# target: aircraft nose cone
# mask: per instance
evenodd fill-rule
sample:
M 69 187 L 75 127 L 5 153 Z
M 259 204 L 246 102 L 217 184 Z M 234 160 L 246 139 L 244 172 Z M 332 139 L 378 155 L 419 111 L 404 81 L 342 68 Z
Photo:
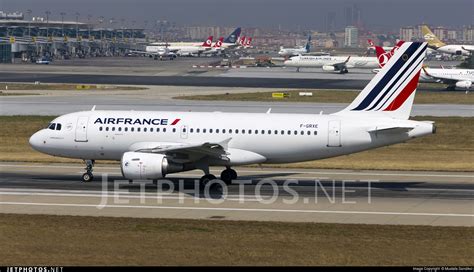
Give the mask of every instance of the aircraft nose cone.
M 42 144 L 43 146 L 43 142 L 40 135 L 40 132 L 36 132 L 36 133 L 32 135 L 29 139 L 29 143 L 32 148 L 36 150 L 40 151 L 40 148 Z

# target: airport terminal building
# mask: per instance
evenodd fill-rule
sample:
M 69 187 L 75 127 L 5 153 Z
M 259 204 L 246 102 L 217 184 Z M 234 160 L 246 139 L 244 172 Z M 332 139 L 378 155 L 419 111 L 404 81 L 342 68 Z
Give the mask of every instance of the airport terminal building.
M 25 62 L 33 62 L 40 58 L 63 59 L 74 57 L 87 57 L 122 55 L 132 48 L 139 48 L 147 42 L 143 29 L 129 28 L 107 28 L 97 27 L 93 24 L 76 21 L 67 21 L 63 20 L 59 21 L 40 17 L 34 17 L 26 21 L 22 13 L 14 13 L 8 14 L 0 11 L 0 62 L 7 63 L 19 58 Z

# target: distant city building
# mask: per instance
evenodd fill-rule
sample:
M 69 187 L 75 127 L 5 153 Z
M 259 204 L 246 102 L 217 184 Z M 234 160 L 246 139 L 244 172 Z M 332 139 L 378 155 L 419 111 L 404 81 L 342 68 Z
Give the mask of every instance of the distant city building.
M 468 25 L 470 26 L 465 26 L 462 31 L 462 39 L 463 41 L 473 43 L 474 41 L 474 26 L 472 25 Z
M 345 7 L 344 9 L 345 25 L 348 26 L 355 26 L 359 28 L 363 28 L 363 24 L 361 16 L 361 11 L 358 5 L 356 4 L 351 5 L 353 6 Z
M 326 17 L 325 24 L 325 30 L 327 33 L 332 32 L 336 30 L 336 13 L 334 12 L 329 12 Z
M 415 27 L 410 26 L 408 27 L 404 27 L 400 28 L 400 39 L 404 41 L 411 41 L 415 39 Z
M 345 29 L 345 35 L 344 46 L 347 47 L 358 47 L 359 43 L 359 39 L 358 28 L 354 26 L 347 26 Z
M 437 27 L 433 29 L 433 32 L 435 36 L 436 36 L 442 41 L 447 39 L 447 30 L 443 27 Z

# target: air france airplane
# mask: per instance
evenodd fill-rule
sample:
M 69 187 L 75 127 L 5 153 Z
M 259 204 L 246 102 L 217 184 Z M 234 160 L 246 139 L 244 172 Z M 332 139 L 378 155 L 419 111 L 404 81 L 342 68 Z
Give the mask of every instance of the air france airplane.
M 34 149 L 55 156 L 84 159 L 87 166 L 82 178 L 83 182 L 92 181 L 94 160 L 119 160 L 123 177 L 129 180 L 156 180 L 164 177 L 168 174 L 198 169 L 205 173 L 200 180 L 202 186 L 216 178 L 209 171 L 209 166 L 220 166 L 224 168 L 219 178 L 228 184 L 238 176 L 232 167 L 240 165 L 272 163 L 285 163 L 315 160 L 344 155 L 398 143 L 434 133 L 435 129 L 433 122 L 408 120 L 413 102 L 427 43 L 408 42 L 403 45 L 346 109 L 332 114 L 280 114 L 268 113 L 174 112 L 146 111 L 103 111 L 95 110 L 72 113 L 58 117 L 45 128 L 32 135 L 29 142 Z

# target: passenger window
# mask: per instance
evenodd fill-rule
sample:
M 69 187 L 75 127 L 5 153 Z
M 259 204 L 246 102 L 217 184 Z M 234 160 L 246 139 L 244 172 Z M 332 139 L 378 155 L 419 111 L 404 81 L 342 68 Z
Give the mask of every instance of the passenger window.
M 255 130 L 254 133 L 257 134 L 258 134 L 258 130 Z
M 203 129 L 203 133 L 206 133 L 206 129 Z
M 296 130 L 294 131 L 294 135 L 297 135 L 298 134 Z
M 131 132 L 134 132 L 134 127 L 131 127 L 130 131 L 131 129 Z
M 213 129 L 209 129 L 209 133 L 213 133 Z
M 124 130 L 126 133 L 128 131 L 128 127 L 125 127 Z
M 245 130 L 243 128 L 242 130 L 242 134 L 245 134 Z
M 311 135 L 311 132 L 309 131 L 307 131 L 307 135 Z
M 317 135 L 317 131 L 314 131 L 314 135 Z
M 166 132 L 166 128 L 163 128 L 163 132 Z
M 304 131 L 301 131 L 300 134 L 303 135 L 304 135 Z
M 115 131 L 115 127 L 111 127 L 113 128 L 110 130 Z
M 122 131 L 122 127 L 118 127 L 118 131 L 121 132 Z
M 109 131 L 109 127 L 106 127 L 105 130 L 108 131 Z
M 99 131 L 102 131 L 104 129 L 101 127 L 99 127 Z
M 190 130 L 190 133 L 193 133 L 194 129 L 192 127 Z
M 137 129 L 137 132 L 140 132 L 141 130 L 141 128 L 139 126 Z
M 229 133 L 232 133 L 233 132 L 232 129 L 229 129 Z
M 156 132 L 160 132 L 160 128 L 158 128 L 157 127 Z
M 216 129 L 216 133 L 219 133 L 219 129 Z
M 186 133 L 186 128 L 183 128 L 182 131 L 184 133 Z
M 176 132 L 176 128 L 173 128 L 172 131 L 174 134 Z
M 277 130 L 276 130 L 274 130 L 274 134 L 276 134 L 277 136 L 278 132 Z
M 284 131 L 282 129 L 281 131 L 281 135 L 284 135 Z
M 288 135 L 291 135 L 291 131 L 289 129 L 287 132 Z
M 268 130 L 268 134 L 271 134 L 271 130 Z
M 197 128 L 196 131 L 198 133 L 200 133 L 200 128 Z
M 237 128 L 235 132 L 237 135 L 239 132 L 239 130 Z
M 147 128 L 146 127 L 142 130 L 145 132 L 147 132 Z
M 60 123 L 59 122 L 56 126 L 56 130 L 61 130 L 61 126 L 62 127 Z
M 226 129 L 223 129 L 222 132 L 224 135 L 226 133 Z

